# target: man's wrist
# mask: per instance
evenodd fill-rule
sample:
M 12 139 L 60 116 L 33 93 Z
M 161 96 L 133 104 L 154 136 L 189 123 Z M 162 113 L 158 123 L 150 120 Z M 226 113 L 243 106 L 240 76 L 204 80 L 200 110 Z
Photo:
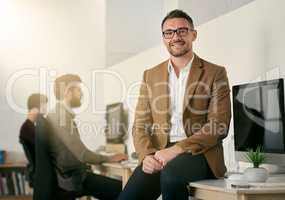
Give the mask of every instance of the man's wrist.
M 173 147 L 174 151 L 178 154 L 184 153 L 184 150 L 178 145 L 174 145 Z

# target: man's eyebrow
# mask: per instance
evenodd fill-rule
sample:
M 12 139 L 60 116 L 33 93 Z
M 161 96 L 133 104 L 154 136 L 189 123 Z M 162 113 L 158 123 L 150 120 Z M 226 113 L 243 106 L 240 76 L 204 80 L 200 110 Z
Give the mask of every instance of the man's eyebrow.
M 164 30 L 164 31 L 171 30 L 175 30 L 183 28 L 188 28 L 189 30 L 189 27 L 183 26 L 184 27 L 179 27 L 175 29 L 173 29 L 169 28 Z
M 164 30 L 162 31 L 168 31 L 177 30 L 175 29 L 166 29 Z

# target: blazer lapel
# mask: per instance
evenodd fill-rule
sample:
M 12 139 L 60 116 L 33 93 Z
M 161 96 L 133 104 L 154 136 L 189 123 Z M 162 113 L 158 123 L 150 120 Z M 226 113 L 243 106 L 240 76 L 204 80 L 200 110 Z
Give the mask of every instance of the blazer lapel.
M 183 105 L 183 112 L 184 112 L 187 106 L 190 102 L 192 96 L 194 95 L 196 87 L 198 86 L 198 82 L 201 76 L 203 71 L 202 64 L 199 57 L 195 54 L 193 55 L 195 56 L 188 76 L 186 88 Z

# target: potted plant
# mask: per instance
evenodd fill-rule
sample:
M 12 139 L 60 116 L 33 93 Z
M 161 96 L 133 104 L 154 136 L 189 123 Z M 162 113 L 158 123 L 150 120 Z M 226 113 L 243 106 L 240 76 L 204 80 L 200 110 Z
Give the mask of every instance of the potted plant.
M 253 167 L 250 167 L 245 170 L 244 175 L 245 179 L 249 182 L 264 182 L 267 180 L 268 176 L 268 171 L 264 168 L 260 167 L 260 165 L 264 163 L 266 159 L 265 155 L 262 151 L 261 147 L 259 145 L 254 152 L 253 148 L 252 150 L 251 148 L 246 154 L 246 156 L 247 160 L 253 164 Z

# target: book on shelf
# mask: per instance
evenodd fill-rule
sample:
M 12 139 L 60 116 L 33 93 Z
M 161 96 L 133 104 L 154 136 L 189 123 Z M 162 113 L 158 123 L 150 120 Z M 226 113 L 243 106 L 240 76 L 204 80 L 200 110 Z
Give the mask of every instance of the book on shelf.
M 20 170 L 17 168 L 13 169 L 9 168 L 9 170 L 0 170 L 0 196 L 8 195 L 11 196 L 31 195 L 32 195 L 32 188 L 30 188 L 30 187 L 25 174 L 24 169 L 20 169 Z
M 2 176 L 1 183 L 2 181 L 3 191 L 3 195 L 9 195 L 7 183 L 7 180 L 5 176 Z

